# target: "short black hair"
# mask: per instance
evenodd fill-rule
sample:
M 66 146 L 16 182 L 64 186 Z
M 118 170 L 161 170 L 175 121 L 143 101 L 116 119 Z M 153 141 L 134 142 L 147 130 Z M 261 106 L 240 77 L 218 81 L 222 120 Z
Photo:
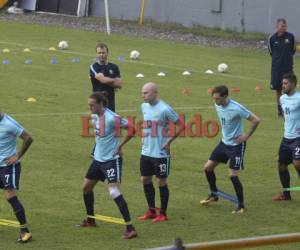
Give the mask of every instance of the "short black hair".
M 95 100 L 98 104 L 102 103 L 104 108 L 108 106 L 108 101 L 107 97 L 108 93 L 105 91 L 98 91 L 94 92 L 88 97 Z
M 229 93 L 227 86 L 223 85 L 218 85 L 220 86 L 216 86 L 212 91 L 212 95 L 216 93 L 219 93 L 221 97 L 227 97 Z
M 281 22 L 281 23 L 286 24 L 287 24 L 287 23 L 286 19 L 282 18 L 278 18 L 277 20 L 277 24 Z
M 292 72 L 288 73 L 283 75 L 283 79 L 287 79 L 289 82 L 294 84 L 297 85 L 297 79 L 296 75 Z
M 97 48 L 101 48 L 101 49 L 105 48 L 108 53 L 108 50 L 109 52 L 108 47 L 105 43 L 99 43 L 95 46 L 97 47 L 95 48 L 97 52 Z

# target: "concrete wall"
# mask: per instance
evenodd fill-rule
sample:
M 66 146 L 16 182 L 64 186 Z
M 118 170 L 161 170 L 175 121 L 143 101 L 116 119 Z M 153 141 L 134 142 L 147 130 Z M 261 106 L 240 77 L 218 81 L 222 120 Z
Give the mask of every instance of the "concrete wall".
M 223 29 L 227 28 L 239 31 L 253 31 L 269 33 L 274 32 L 276 19 L 280 17 L 286 18 L 288 22 L 289 30 L 294 33 L 298 38 L 300 35 L 300 27 L 297 20 L 300 12 L 300 0 L 210 0 L 146 0 L 145 18 L 154 20 L 158 22 L 167 23 L 178 23 L 188 27 L 199 25 L 210 27 L 219 27 Z M 128 20 L 138 20 L 139 18 L 141 0 L 109 0 L 110 17 L 114 18 Z M 104 0 L 90 0 L 90 14 L 97 16 L 104 16 Z M 221 3 L 221 12 L 217 12 Z

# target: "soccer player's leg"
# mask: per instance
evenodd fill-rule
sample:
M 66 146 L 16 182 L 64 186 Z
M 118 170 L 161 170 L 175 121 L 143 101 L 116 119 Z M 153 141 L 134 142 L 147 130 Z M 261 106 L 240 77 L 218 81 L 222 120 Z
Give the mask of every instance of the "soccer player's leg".
M 218 201 L 218 197 L 215 193 L 217 192 L 216 177 L 214 170 L 216 166 L 220 163 L 227 163 L 228 159 L 227 155 L 225 154 L 224 147 L 225 145 L 221 142 L 220 142 L 213 151 L 210 156 L 209 159 L 204 166 L 204 171 L 209 185 L 210 191 L 211 192 L 206 199 L 201 200 L 200 203 L 202 205 L 208 205 L 209 203 Z
M 100 168 L 98 161 L 93 160 L 86 174 L 83 185 L 82 189 L 83 191 L 83 198 L 86 210 L 87 218 L 83 220 L 81 224 L 78 226 L 85 227 L 95 227 L 96 225 L 95 219 L 88 216 L 94 216 L 94 195 L 93 190 L 98 180 L 100 180 L 104 181 L 105 177 L 101 171 Z
M 243 190 L 243 186 L 238 176 L 239 171 L 244 169 L 243 161 L 245 153 L 246 146 L 246 142 L 244 142 L 240 144 L 235 146 L 228 146 L 228 149 L 227 153 L 230 159 L 230 166 L 229 173 L 230 179 L 233 185 L 238 201 L 238 207 L 231 213 L 243 213 L 245 210 L 244 199 Z
M 126 224 L 126 230 L 124 234 L 122 236 L 123 239 L 131 239 L 137 237 L 137 233 L 131 222 L 131 218 L 128 207 L 127 203 L 120 191 L 121 176 L 122 164 L 122 160 L 123 159 L 120 158 L 107 162 L 103 165 L 102 169 L 104 173 L 105 174 L 109 184 L 108 189 L 110 195 L 113 199 L 118 207 L 121 214 Z
M 161 206 L 159 214 L 151 221 L 155 222 L 160 222 L 168 220 L 167 214 L 167 210 L 169 198 L 169 190 L 167 180 L 170 170 L 170 157 L 165 157 L 167 158 L 153 158 L 152 161 L 155 166 L 155 173 L 158 183 L 160 192 L 160 196 Z
M 300 136 L 299 139 L 298 137 L 292 145 L 291 144 L 293 159 L 293 163 L 298 174 L 298 175 L 300 179 Z
M 292 157 L 293 159 L 292 151 L 290 148 L 290 143 L 288 139 L 283 138 L 279 149 L 278 170 L 278 172 L 281 184 L 284 189 L 290 187 L 290 176 L 288 168 L 288 164 L 292 163 Z M 284 201 L 291 200 L 291 198 L 290 191 L 284 190 L 283 192 L 277 195 L 272 198 L 273 201 Z
M 244 199 L 243 190 L 243 186 L 238 176 L 239 170 L 230 169 L 229 171 L 229 175 L 232 183 L 238 200 L 238 204 L 237 208 L 233 211 L 232 212 L 233 214 L 238 213 L 236 214 L 244 213 L 245 211 Z
M 275 95 L 277 106 L 277 113 L 279 117 L 283 115 L 281 106 L 279 102 L 280 97 L 282 94 L 282 78 L 283 74 L 277 70 L 272 70 L 271 73 L 271 81 L 270 88 L 275 91 Z
M 148 206 L 148 211 L 143 215 L 137 218 L 140 220 L 145 220 L 152 219 L 156 217 L 155 198 L 155 191 L 152 180 L 152 177 L 155 173 L 155 166 L 152 164 L 151 157 L 146 156 L 142 155 L 140 159 L 140 167 L 141 181 L 143 185 L 144 192 Z
M 4 188 L 4 194 L 6 199 L 11 206 L 14 212 L 16 217 L 20 224 L 20 235 L 18 239 L 18 242 L 22 243 L 26 243 L 30 241 L 32 239 L 32 235 L 29 230 L 26 219 L 25 210 L 22 204 L 19 200 L 17 196 L 17 191 L 18 189 L 21 170 L 21 165 L 20 163 L 16 163 L 11 166 L 8 166 L 1 169 L 0 176 L 3 188 Z

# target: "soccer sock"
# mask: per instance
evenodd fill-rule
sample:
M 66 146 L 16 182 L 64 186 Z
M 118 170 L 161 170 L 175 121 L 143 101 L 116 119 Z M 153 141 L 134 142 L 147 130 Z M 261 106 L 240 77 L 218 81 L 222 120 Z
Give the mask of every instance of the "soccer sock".
M 214 171 L 209 171 L 205 170 L 205 175 L 206 173 L 207 180 L 209 184 L 211 192 L 217 192 L 216 181 L 216 177 Z
M 123 195 L 119 195 L 119 196 L 114 199 L 114 200 L 118 207 L 120 212 L 121 213 L 123 218 L 127 225 L 126 224 L 127 231 L 130 231 L 134 229 L 134 227 L 132 225 L 129 210 L 126 202 L 124 198 L 123 199 Z
M 239 207 L 242 208 L 244 208 L 244 203 L 243 188 L 242 184 L 239 179 L 238 176 L 231 176 L 230 178 L 234 187 L 239 203 Z
M 167 185 L 159 187 L 160 192 L 161 206 L 160 213 L 164 215 L 166 215 L 167 205 L 168 207 L 169 194 L 169 190 Z
M 87 216 L 88 215 L 94 216 L 94 195 L 93 191 L 89 193 L 84 193 L 83 196 L 86 209 Z M 87 221 L 89 222 L 93 222 L 96 220 L 93 218 L 89 218 L 88 216 Z
M 29 229 L 27 228 L 26 221 L 25 210 L 23 206 L 19 200 L 18 200 L 17 196 L 15 196 L 8 200 L 8 201 L 12 207 L 16 217 L 20 224 L 21 228 L 20 227 L 21 233 L 29 232 Z
M 148 205 L 149 209 L 153 211 L 154 213 L 155 211 L 155 190 L 152 182 L 148 183 L 150 184 L 144 184 L 144 191 L 145 195 Z
M 286 169 L 282 171 L 279 170 L 279 175 L 281 183 L 283 188 L 289 188 L 290 186 L 290 175 L 288 170 Z M 290 191 L 284 191 L 283 194 L 288 197 L 290 197 Z

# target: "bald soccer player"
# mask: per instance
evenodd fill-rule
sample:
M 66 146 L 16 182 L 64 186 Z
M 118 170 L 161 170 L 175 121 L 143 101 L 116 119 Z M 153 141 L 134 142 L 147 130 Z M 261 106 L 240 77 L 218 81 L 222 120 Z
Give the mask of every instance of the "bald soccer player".
M 140 164 L 141 181 L 144 187 L 144 191 L 148 206 L 148 211 L 138 219 L 145 220 L 152 219 L 153 222 L 160 222 L 168 220 L 167 213 L 166 214 L 169 197 L 169 191 L 167 182 L 170 166 L 170 145 L 175 139 L 184 129 L 184 126 L 173 135 L 169 135 L 169 127 L 170 123 L 178 123 L 179 117 L 177 113 L 167 104 L 158 97 L 158 88 L 156 84 L 151 82 L 145 84 L 142 89 L 142 95 L 144 102 L 141 106 L 141 110 L 143 117 L 143 125 L 142 148 Z M 155 206 L 155 190 L 152 181 L 152 176 L 155 175 L 156 177 L 160 192 L 161 207 L 158 211 Z

